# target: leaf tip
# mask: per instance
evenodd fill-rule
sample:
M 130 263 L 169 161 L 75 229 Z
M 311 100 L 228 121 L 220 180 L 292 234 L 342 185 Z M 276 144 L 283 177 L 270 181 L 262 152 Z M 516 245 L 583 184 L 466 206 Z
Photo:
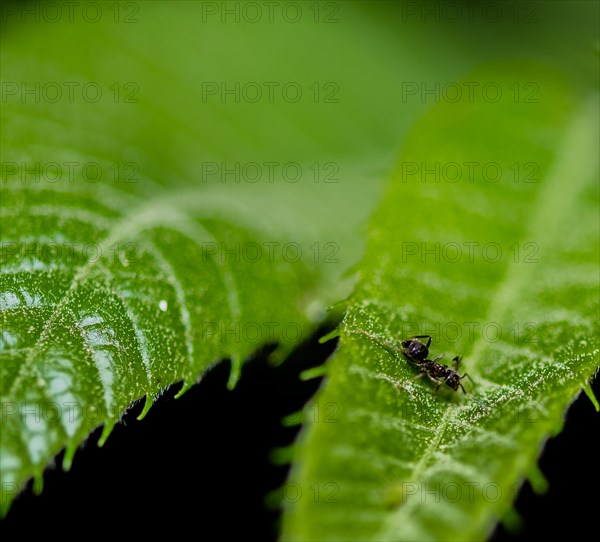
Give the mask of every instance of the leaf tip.
M 69 471 L 71 467 L 74 456 L 77 449 L 77 445 L 73 442 L 70 442 L 67 447 L 65 451 L 64 457 L 62 463 L 62 467 L 64 471 Z
M 227 383 L 227 387 L 229 390 L 233 390 L 239 380 L 241 373 L 241 367 L 242 363 L 239 354 L 233 354 L 231 357 L 231 368 L 229 378 Z
M 33 486 L 33 491 L 35 495 L 39 495 L 42 493 L 43 489 L 44 482 L 43 477 L 43 472 L 39 472 L 34 475 Z
M 533 490 L 536 494 L 541 495 L 547 492 L 549 484 L 544 475 L 537 465 L 534 465 L 530 470 L 528 474 L 528 479 L 531 485 Z
M 154 398 L 151 394 L 147 394 L 146 396 L 144 408 L 137 418 L 137 420 L 142 420 L 147 414 L 152 406 L 154 402 Z
M 268 356 L 267 361 L 271 366 L 276 367 L 282 364 L 293 349 L 289 346 L 284 345 L 280 342 L 275 349 Z
M 521 530 L 523 525 L 523 521 L 519 513 L 515 509 L 511 507 L 504 514 L 501 519 L 501 523 L 507 531 L 513 534 L 518 534 Z
M 583 389 L 585 393 L 590 400 L 594 406 L 596 411 L 600 413 L 600 405 L 591 386 L 590 382 L 587 382 Z
M 174 399 L 178 399 L 186 393 L 193 385 L 193 383 L 184 380 L 182 384 L 181 389 L 175 394 Z
M 114 420 L 110 420 L 110 421 L 105 422 L 102 432 L 102 433 L 98 441 L 98 447 L 102 447 L 105 443 L 112 430 L 113 429 L 115 424 Z
M 295 447 L 294 445 L 290 445 L 285 447 L 281 447 L 273 449 L 269 455 L 270 461 L 275 465 L 287 465 L 291 463 L 293 458 Z
M 266 493 L 264 500 L 264 505 L 266 509 L 272 511 L 281 509 L 284 498 L 284 492 L 283 488 L 277 488 Z
M 281 421 L 283 427 L 293 427 L 301 425 L 303 420 L 303 411 L 301 410 L 292 413 L 284 417 Z
M 305 370 L 300 373 L 300 380 L 306 381 L 321 377 L 327 374 L 328 367 L 327 369 L 326 363 L 321 365 Z
M 319 344 L 323 344 L 333 339 L 338 337 L 340 335 L 340 331 L 339 327 L 336 327 L 336 328 L 319 339 Z

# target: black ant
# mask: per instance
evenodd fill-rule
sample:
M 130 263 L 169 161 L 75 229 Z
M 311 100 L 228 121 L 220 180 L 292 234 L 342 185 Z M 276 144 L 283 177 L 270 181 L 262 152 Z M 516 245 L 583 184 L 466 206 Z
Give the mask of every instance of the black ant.
M 415 380 L 425 375 L 436 384 L 433 394 L 435 396 L 439 389 L 444 383 L 451 389 L 456 391 L 460 388 L 465 395 L 479 403 L 487 409 L 483 403 L 466 391 L 460 380 L 467 377 L 473 382 L 470 376 L 466 373 L 461 376 L 458 372 L 458 367 L 462 359 L 462 356 L 455 356 L 452 361 L 455 363 L 453 369 L 437 362 L 446 355 L 442 353 L 432 360 L 428 360 L 429 350 L 432 340 L 432 336 L 428 335 L 416 336 L 412 338 L 401 342 L 401 348 L 400 348 L 369 333 L 361 330 L 354 331 L 362 334 L 380 343 L 397 352 L 401 353 L 411 362 L 417 365 L 421 371 L 411 380 Z M 426 345 L 418 339 L 427 339 Z

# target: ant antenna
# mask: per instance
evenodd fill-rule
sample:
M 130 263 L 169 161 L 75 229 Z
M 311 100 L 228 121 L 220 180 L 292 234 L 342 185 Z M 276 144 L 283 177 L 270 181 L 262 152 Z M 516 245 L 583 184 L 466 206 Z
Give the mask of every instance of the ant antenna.
M 386 346 L 391 349 L 402 354 L 404 352 L 399 348 L 390 342 L 386 341 L 375 335 L 360 329 L 351 330 L 347 333 L 354 334 L 360 334 L 372 339 L 382 345 Z
M 481 401 L 469 393 L 467 393 L 463 385 L 459 381 L 459 385 L 463 392 L 466 396 L 480 404 L 484 409 L 489 410 L 489 408 Z M 456 370 L 462 359 L 462 356 L 456 356 L 453 360 L 455 363 Z M 459 380 L 468 377 L 472 384 L 476 384 L 475 383 L 468 373 L 465 373 L 461 376 L 459 376 Z
M 471 394 L 467 392 L 466 391 L 464 387 L 460 382 L 459 385 L 464 394 L 471 399 L 475 401 L 479 404 L 486 410 L 491 410 L 483 402 L 475 397 Z M 469 375 L 464 375 L 467 376 Z
M 488 406 L 483 403 L 483 402 L 472 395 L 468 393 L 466 393 L 466 396 L 475 401 L 487 411 L 491 410 L 490 409 Z

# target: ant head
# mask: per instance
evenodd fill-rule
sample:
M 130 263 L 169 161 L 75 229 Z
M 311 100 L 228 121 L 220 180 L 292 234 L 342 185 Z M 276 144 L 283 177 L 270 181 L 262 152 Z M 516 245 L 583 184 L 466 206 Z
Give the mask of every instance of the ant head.
M 420 341 L 416 339 L 410 339 L 402 342 L 401 344 L 404 354 L 409 358 L 413 360 L 422 361 L 426 359 L 429 353 L 427 346 Z
M 452 370 L 448 370 L 445 379 L 445 381 L 448 387 L 449 387 L 455 391 L 457 391 L 460 385 L 460 377 L 458 373 Z

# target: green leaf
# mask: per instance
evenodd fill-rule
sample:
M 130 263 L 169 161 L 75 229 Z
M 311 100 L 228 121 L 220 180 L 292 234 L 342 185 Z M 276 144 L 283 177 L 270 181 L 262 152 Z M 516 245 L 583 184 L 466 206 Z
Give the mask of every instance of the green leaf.
M 337 406 L 337 424 L 308 417 L 295 453 L 292 474 L 283 491 L 285 540 L 470 540 L 486 538 L 497 520 L 506 515 L 525 476 L 542 492 L 546 484 L 535 464 L 544 440 L 561 430 L 565 410 L 597 370 L 599 357 L 597 245 L 598 189 L 598 95 L 574 96 L 557 73 L 532 64 L 491 64 L 466 77 L 464 81 L 493 81 L 504 90 L 517 81 L 535 81 L 540 91 L 537 100 L 530 103 L 506 94 L 496 101 L 464 99 L 435 105 L 420 119 L 404 146 L 390 189 L 371 223 L 368 251 L 360 266 L 361 277 L 340 328 L 340 347 L 328 364 L 328 378 L 313 403 Z M 474 381 L 462 380 L 469 397 L 445 387 L 433 397 L 434 385 L 425 378 L 413 381 L 419 370 L 391 346 L 414 335 L 433 335 L 429 359 L 445 352 L 448 365 L 455 355 L 465 356 L 460 372 L 467 371 Z M 455 165 L 459 164 L 464 175 L 457 179 Z M 466 162 L 477 162 L 469 176 Z
M 344 138 L 322 129 L 323 123 L 345 123 L 366 84 L 353 72 L 328 70 L 331 58 L 298 62 L 293 69 L 272 70 L 272 56 L 298 56 L 297 44 L 309 43 L 313 54 L 331 47 L 332 35 L 306 20 L 299 25 L 223 25 L 218 16 L 204 22 L 202 3 L 187 3 L 172 11 L 166 2 L 143 3 L 136 24 L 115 23 L 112 16 L 117 4 L 96 24 L 20 16 L 19 5 L 11 6 L 13 16 L 2 16 L 2 199 L 0 299 L 0 395 L 2 400 L 0 447 L 0 502 L 2 511 L 33 475 L 41 491 L 42 473 L 54 456 L 66 447 L 63 465 L 68 469 L 78 445 L 98 426 L 104 424 L 101 444 L 131 402 L 147 397 L 142 417 L 165 387 L 184 380 L 183 391 L 193 384 L 211 364 L 229 356 L 232 360 L 231 386 L 239 376 L 241 362 L 265 344 L 278 343 L 277 359 L 307 337 L 326 316 L 325 307 L 348 293 L 352 278 L 343 275 L 361 254 L 363 242 L 356 239 L 378 196 L 376 188 L 389 153 L 376 151 L 375 140 L 367 144 L 369 156 L 357 163 L 352 149 L 369 141 L 368 129 L 382 139 L 378 124 L 388 124 L 385 108 L 346 131 Z M 203 94 L 204 84 L 232 87 L 274 81 L 280 86 L 290 82 L 301 86 L 305 98 L 299 102 L 263 99 L 259 103 Z M 330 82 L 347 90 L 345 103 L 313 100 L 311 86 L 323 93 Z M 341 27 L 341 39 L 350 43 L 351 29 Z M 388 131 L 384 139 L 395 141 L 398 132 Z M 297 37 L 283 45 L 291 30 Z

